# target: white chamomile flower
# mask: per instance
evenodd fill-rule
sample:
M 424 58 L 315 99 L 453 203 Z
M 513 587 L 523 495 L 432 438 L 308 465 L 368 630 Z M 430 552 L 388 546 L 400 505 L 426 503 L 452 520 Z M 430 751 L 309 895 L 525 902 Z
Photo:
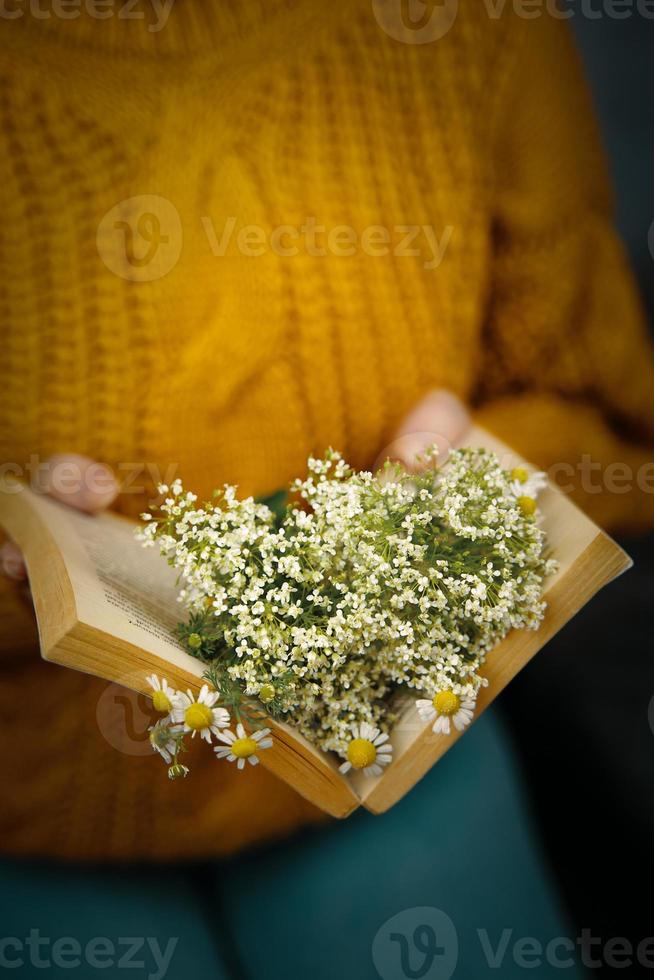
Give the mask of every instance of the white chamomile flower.
M 435 720 L 432 729 L 435 733 L 449 735 L 451 731 L 451 722 L 458 731 L 462 731 L 472 722 L 476 702 L 474 698 L 469 697 L 463 698 L 448 689 L 437 693 L 431 700 L 425 699 L 417 699 L 416 704 L 420 717 L 425 721 Z
M 347 759 L 339 768 L 340 773 L 346 774 L 352 768 L 363 771 L 366 776 L 378 776 L 384 767 L 392 761 L 393 746 L 388 742 L 389 735 L 381 734 L 379 729 L 367 723 L 363 723 L 359 726 L 355 726 L 352 731 L 353 736 L 347 748 Z
M 165 720 L 160 720 L 148 728 L 149 734 L 149 740 L 153 750 L 159 754 L 167 764 L 170 764 L 175 756 L 177 747 L 177 741 L 175 736 L 180 734 L 182 730 L 181 727 L 171 727 L 167 725 Z
M 159 713 L 169 717 L 173 711 L 178 694 L 178 692 L 170 686 L 165 678 L 160 679 L 154 674 L 146 678 L 147 682 L 153 690 L 152 703 L 155 710 Z
M 175 701 L 172 718 L 175 723 L 183 725 L 183 732 L 191 732 L 193 738 L 196 733 L 200 733 L 202 739 L 211 742 L 211 735 L 218 736 L 221 729 L 226 727 L 229 723 L 229 715 L 226 709 L 222 707 L 215 707 L 219 694 L 213 690 L 212 692 L 205 683 L 196 699 L 190 690 L 186 693 L 179 692 Z
M 511 481 L 509 485 L 511 491 L 516 498 L 529 498 L 535 500 L 541 491 L 547 487 L 547 478 L 545 473 L 540 471 L 530 471 L 525 467 L 517 466 L 510 473 Z
M 213 748 L 218 758 L 226 758 L 231 762 L 236 761 L 239 769 L 244 769 L 246 760 L 252 765 L 258 764 L 259 760 L 257 752 L 262 749 L 270 748 L 273 743 L 269 728 L 264 728 L 248 734 L 242 724 L 238 723 L 235 733 L 228 729 L 218 733 L 218 739 L 226 744 L 226 746 L 217 746 Z

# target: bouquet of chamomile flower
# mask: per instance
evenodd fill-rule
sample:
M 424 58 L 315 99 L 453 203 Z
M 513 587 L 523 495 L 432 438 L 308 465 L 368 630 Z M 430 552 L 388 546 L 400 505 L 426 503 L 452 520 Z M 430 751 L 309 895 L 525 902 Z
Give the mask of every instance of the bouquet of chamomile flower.
M 159 488 L 166 495 L 156 515 L 146 514 L 140 537 L 147 546 L 156 544 L 181 577 L 179 599 L 187 613 L 177 629 L 188 651 L 206 664 L 206 683 L 198 696 L 173 690 L 163 678 L 151 677 L 154 707 L 164 716 L 151 730 L 151 742 L 169 764 L 171 778 L 189 771 L 180 761 L 185 739 L 198 733 L 207 741 L 216 740 L 215 753 L 243 766 L 272 744 L 266 718 L 284 719 L 319 748 L 342 757 L 341 771 L 357 768 L 372 776 L 392 761 L 393 695 L 399 690 L 416 692 L 418 712 L 440 733 L 449 734 L 451 724 L 460 730 L 472 720 L 479 690 L 485 683 L 480 671 L 487 655 L 512 628 L 538 628 L 544 613 L 543 580 L 552 570 L 535 498 L 545 483 L 543 475 L 522 469 L 504 470 L 495 454 L 480 448 L 453 451 L 444 467 L 414 475 L 389 462 L 379 474 L 353 471 L 336 451 L 308 461 L 308 477 L 267 502 L 238 498 L 235 487 L 226 486 L 203 505 L 178 482 Z

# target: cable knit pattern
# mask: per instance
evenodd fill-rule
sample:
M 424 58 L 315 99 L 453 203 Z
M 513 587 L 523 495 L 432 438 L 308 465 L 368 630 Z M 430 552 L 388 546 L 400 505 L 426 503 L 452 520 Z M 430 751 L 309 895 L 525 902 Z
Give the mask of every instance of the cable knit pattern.
M 179 475 L 202 495 L 228 480 L 249 494 L 271 491 L 302 471 L 307 454 L 335 445 L 358 467 L 371 464 L 404 414 L 433 386 L 447 386 L 478 408 L 480 419 L 541 465 L 577 461 L 583 451 L 604 464 L 618 459 L 636 468 L 647 461 L 654 428 L 654 367 L 638 302 L 609 218 L 610 202 L 579 64 L 561 24 L 547 19 L 489 18 L 483 4 L 463 2 L 452 30 L 435 44 L 402 44 L 381 31 L 368 0 L 329 5 L 315 0 L 250 0 L 176 3 L 163 30 L 152 34 L 143 21 L 74 19 L 3 19 L 0 63 L 2 330 L 0 441 L 3 460 L 20 464 L 61 451 L 78 451 L 111 464 L 122 476 L 147 463 L 118 506 L 137 515 L 158 476 Z M 126 757 L 112 748 L 97 729 L 96 706 L 106 684 L 37 662 L 14 637 L 8 611 L 1 710 L 15 745 L 5 764 L 5 784 L 13 788 L 2 815 L 4 850 L 97 858 L 183 856 L 225 852 L 318 818 L 314 810 L 263 771 L 239 774 L 199 752 L 189 782 L 171 787 L 156 760 Z M 162 219 L 161 231 L 181 253 L 166 276 L 139 283 L 116 273 L 98 230 L 112 207 L 141 195 L 158 195 L 178 217 L 182 236 Z M 653 512 L 651 493 L 593 494 L 577 498 L 605 523 L 646 525 Z M 408 246 L 420 254 L 396 254 L 406 226 L 427 226 L 446 247 L 440 264 L 423 229 Z M 389 255 L 367 255 L 360 236 L 378 225 L 390 236 Z M 265 233 L 264 255 L 246 255 L 236 239 L 247 225 Z M 334 230 L 344 224 L 358 234 L 352 255 L 335 254 L 349 242 Z M 309 222 L 333 232 L 331 251 L 324 232 L 294 234 Z M 233 221 L 233 237 L 220 255 L 221 235 Z M 22 710 L 26 703 L 39 706 L 37 723 Z M 128 215 L 137 229 L 138 201 Z M 12 605 L 5 585 L 1 608 Z

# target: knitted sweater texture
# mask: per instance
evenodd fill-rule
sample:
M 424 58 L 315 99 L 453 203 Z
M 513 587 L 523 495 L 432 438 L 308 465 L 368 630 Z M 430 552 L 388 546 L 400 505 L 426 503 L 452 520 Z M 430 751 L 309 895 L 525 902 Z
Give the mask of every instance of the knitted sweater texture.
M 178 475 L 201 497 L 223 482 L 238 483 L 243 493 L 266 494 L 303 472 L 307 455 L 334 445 L 357 467 L 370 466 L 419 397 L 438 385 L 451 388 L 476 409 L 480 420 L 541 466 L 553 466 L 594 518 L 610 526 L 647 526 L 654 498 L 635 478 L 648 462 L 654 429 L 654 363 L 636 293 L 610 219 L 610 199 L 595 127 L 577 56 L 562 24 L 549 18 L 490 17 L 485 4 L 463 1 L 451 30 L 431 44 L 406 43 L 382 29 L 370 1 L 250 0 L 246 3 L 192 1 L 174 6 L 163 29 L 151 32 L 151 20 L 75 18 L 21 16 L 0 22 L 0 201 L 1 457 L 19 467 L 57 452 L 80 452 L 110 464 L 127 485 L 117 507 L 134 516 L 144 509 L 157 481 Z M 199 751 L 187 782 L 170 785 L 155 758 L 126 756 L 110 745 L 97 714 L 107 684 L 39 662 L 14 590 L 4 584 L 1 713 L 13 747 L 5 756 L 0 840 L 3 850 L 89 858 L 176 857 L 226 852 L 319 818 L 316 811 L 260 767 L 243 774 Z M 583 453 L 602 466 L 622 462 L 635 477 L 628 493 L 591 490 L 578 474 Z

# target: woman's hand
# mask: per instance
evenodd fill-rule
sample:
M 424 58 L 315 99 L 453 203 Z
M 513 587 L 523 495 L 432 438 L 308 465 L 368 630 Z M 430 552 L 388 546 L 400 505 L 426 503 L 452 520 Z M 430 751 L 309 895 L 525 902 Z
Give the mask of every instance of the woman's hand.
M 437 389 L 425 396 L 406 417 L 394 435 L 392 440 L 376 460 L 377 467 L 388 458 L 399 461 L 410 472 L 416 472 L 421 466 L 420 456 L 434 443 L 439 449 L 439 462 L 446 456 L 450 448 L 460 442 L 469 426 L 469 415 L 463 403 L 452 393 L 444 389 Z M 88 513 L 97 513 L 110 506 L 117 496 L 118 486 L 109 468 L 86 457 L 73 454 L 52 456 L 43 469 L 38 489 L 69 506 Z M 0 570 L 6 577 L 22 583 L 26 578 L 26 568 L 21 552 L 13 542 L 7 540 L 0 548 Z
M 47 493 L 54 498 L 75 509 L 89 513 L 97 513 L 109 507 L 118 494 L 118 486 L 111 470 L 103 464 L 95 462 L 84 456 L 72 454 L 52 455 L 39 472 L 38 491 Z M 12 541 L 6 541 L 0 549 L 0 571 L 7 577 L 19 583 L 25 581 L 27 573 L 22 553 Z
M 396 432 L 391 442 L 378 457 L 375 468 L 381 465 L 388 458 L 398 461 L 410 472 L 417 472 L 425 463 L 420 457 L 434 444 L 438 447 L 438 461 L 442 462 L 451 448 L 462 441 L 470 425 L 470 418 L 466 408 L 456 395 L 444 389 L 436 389 L 425 396 L 406 417 Z

